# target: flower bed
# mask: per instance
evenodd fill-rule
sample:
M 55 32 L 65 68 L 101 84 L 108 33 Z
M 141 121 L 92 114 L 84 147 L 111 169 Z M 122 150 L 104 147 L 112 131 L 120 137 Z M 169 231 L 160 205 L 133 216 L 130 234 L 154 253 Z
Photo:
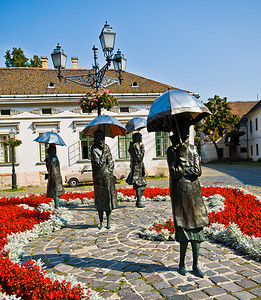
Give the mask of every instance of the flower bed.
M 45 194 L 40 196 L 33 195 L 21 198 L 17 197 L 5 198 L 0 198 L 0 248 L 1 252 L 0 257 L 0 299 L 47 299 L 103 299 L 95 292 L 87 289 L 85 284 L 77 282 L 73 276 L 64 276 L 53 274 L 51 275 L 46 273 L 41 262 L 29 261 L 23 264 L 19 263 L 19 258 L 22 253 L 22 248 L 33 239 L 49 234 L 55 230 L 59 230 L 66 222 L 72 218 L 71 213 L 65 208 L 54 209 L 52 199 L 47 198 Z M 64 194 L 64 200 L 69 203 L 72 197 L 77 200 L 78 194 L 72 195 Z M 84 199 L 85 193 L 81 193 L 81 198 Z M 92 194 L 87 195 L 90 199 Z
M 143 194 L 143 197 L 147 198 L 152 199 L 158 196 L 169 196 L 169 189 L 167 188 L 148 188 L 150 187 L 146 188 Z M 119 188 L 118 190 L 117 188 L 117 193 L 121 193 L 123 196 L 128 197 L 136 197 L 136 191 L 131 188 Z
M 209 216 L 210 224 L 204 228 L 204 232 L 207 237 L 226 244 L 241 250 L 245 253 L 250 255 L 256 259 L 261 261 L 261 202 L 257 197 L 251 194 L 247 194 L 243 191 L 235 188 L 213 187 L 202 187 L 202 194 L 209 203 Z M 140 235 L 143 238 L 153 240 L 163 240 L 174 239 L 174 225 L 172 219 L 166 220 L 161 219 L 156 222 L 148 226 L 143 226 Z

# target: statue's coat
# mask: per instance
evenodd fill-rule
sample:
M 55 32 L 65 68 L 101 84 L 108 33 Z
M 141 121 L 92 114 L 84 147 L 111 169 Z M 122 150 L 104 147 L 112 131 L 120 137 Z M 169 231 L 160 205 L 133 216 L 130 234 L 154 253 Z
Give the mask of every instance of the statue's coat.
M 94 143 L 91 149 L 91 159 L 92 165 L 93 179 L 95 199 L 95 206 L 97 210 L 102 211 L 109 211 L 118 207 L 117 197 L 116 192 L 115 183 L 115 179 L 113 174 L 114 164 L 110 150 L 109 146 L 105 144 L 104 148 Z
M 207 210 L 202 198 L 201 189 L 198 178 L 201 174 L 201 170 L 200 161 L 196 146 L 190 144 L 187 140 L 182 146 L 178 148 L 172 145 L 167 150 L 167 158 L 170 174 L 169 179 L 171 199 L 175 226 L 178 226 L 187 229 L 192 229 L 204 227 L 209 223 Z

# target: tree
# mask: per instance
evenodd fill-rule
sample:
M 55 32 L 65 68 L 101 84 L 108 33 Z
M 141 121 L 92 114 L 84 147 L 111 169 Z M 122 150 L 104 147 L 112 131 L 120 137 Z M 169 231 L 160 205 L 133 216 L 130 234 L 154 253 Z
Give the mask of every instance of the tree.
M 223 99 L 216 95 L 215 94 L 214 98 L 209 98 L 207 103 L 205 104 L 211 112 L 213 114 L 208 117 L 204 119 L 204 123 L 201 125 L 202 131 L 205 136 L 205 141 L 211 141 L 216 149 L 217 155 L 219 160 L 221 160 L 221 150 L 222 149 L 218 148 L 217 141 L 224 137 L 226 141 L 230 138 L 230 145 L 237 145 L 239 142 L 239 137 L 245 133 L 240 130 L 240 118 L 236 115 L 231 112 L 231 108 L 227 102 L 227 98 L 225 96 Z
M 34 58 L 30 59 L 30 62 L 29 67 L 41 68 L 42 67 L 42 63 L 39 56 L 37 55 L 33 55 L 33 57 Z
M 28 62 L 29 59 L 25 56 L 23 50 L 20 48 L 13 47 L 12 53 L 10 50 L 7 50 L 5 56 L 4 56 L 6 59 L 5 63 L 7 67 L 41 67 L 42 65 L 41 60 L 40 62 L 40 57 L 36 55 L 34 55 L 32 59 Z
M 200 139 L 201 135 L 200 132 L 201 134 L 201 124 L 200 122 L 198 123 L 194 126 L 194 143 L 197 148 L 199 155 L 201 155 L 201 143 Z

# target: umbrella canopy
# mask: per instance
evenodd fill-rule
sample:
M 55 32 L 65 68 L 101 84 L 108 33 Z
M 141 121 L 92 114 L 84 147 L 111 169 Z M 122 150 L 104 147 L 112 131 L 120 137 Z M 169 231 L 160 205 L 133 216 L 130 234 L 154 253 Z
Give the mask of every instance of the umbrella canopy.
M 126 123 L 125 127 L 126 129 L 126 133 L 128 133 L 132 132 L 136 130 L 137 131 L 142 129 L 146 127 L 147 127 L 147 121 L 143 118 L 139 117 L 135 117 L 131 119 Z
M 98 130 L 99 130 L 103 131 L 105 136 L 113 138 L 118 135 L 125 135 L 126 131 L 125 127 L 114 117 L 106 115 L 100 115 L 87 125 L 82 132 L 82 137 L 87 136 L 94 137 L 94 133 Z
M 34 141 L 36 141 L 40 143 L 45 143 L 57 145 L 66 146 L 66 145 L 62 138 L 57 133 L 53 132 L 47 132 L 38 136 Z
M 199 122 L 202 118 L 206 117 L 211 114 L 207 107 L 199 100 L 187 92 L 179 90 L 172 90 L 166 92 L 156 99 L 153 103 L 150 110 L 147 122 L 147 129 L 149 132 L 156 131 L 165 131 L 169 132 L 173 130 L 173 117 L 179 122 L 187 122 L 191 125 L 194 125 Z

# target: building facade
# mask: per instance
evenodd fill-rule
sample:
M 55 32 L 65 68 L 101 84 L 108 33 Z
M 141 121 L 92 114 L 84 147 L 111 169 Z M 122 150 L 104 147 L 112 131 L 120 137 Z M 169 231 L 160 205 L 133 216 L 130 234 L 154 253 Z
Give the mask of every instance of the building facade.
M 48 131 L 55 131 L 65 140 L 66 146 L 57 146 L 57 154 L 60 161 L 62 176 L 81 170 L 84 165 L 90 166 L 90 148 L 92 144 L 92 138 L 82 138 L 81 133 L 85 126 L 97 116 L 97 112 L 83 113 L 79 107 L 77 101 L 88 88 L 72 82 L 65 83 L 58 80 L 56 70 L 46 68 L 48 64 L 43 64 L 43 68 L 0 68 L 0 142 L 4 140 L 12 128 L 14 130 L 18 139 L 22 140 L 22 144 L 15 148 L 15 166 L 18 186 L 38 185 L 44 182 L 46 173 L 45 160 L 47 153 L 47 145 L 33 141 L 41 134 Z M 178 89 L 128 72 L 123 73 L 123 82 L 120 86 L 115 79 L 116 75 L 113 70 L 108 70 L 106 88 L 118 98 L 119 106 L 114 108 L 110 111 L 102 110 L 102 114 L 109 114 L 115 117 L 123 124 L 135 116 L 147 118 L 150 107 L 154 100 L 169 89 Z M 141 129 L 146 151 L 144 161 L 148 175 L 167 174 L 166 150 L 169 145 L 169 133 L 159 132 L 148 133 L 146 129 Z M 115 174 L 119 177 L 125 177 L 129 171 L 129 160 L 128 147 L 132 134 L 110 138 L 106 138 L 106 143 L 110 146 L 115 164 Z M 0 189 L 10 187 L 11 181 L 11 149 L 0 144 Z M 64 70 L 64 76 L 82 75 L 87 73 L 91 70 L 75 69 Z
M 261 108 L 257 108 L 259 101 L 234 101 L 228 103 L 231 108 L 231 112 L 236 115 L 240 117 L 240 128 L 245 134 L 240 137 L 239 144 L 231 149 L 232 159 L 249 159 L 258 160 L 258 156 L 256 154 L 260 152 L 260 140 L 258 141 L 256 140 L 260 139 L 261 133 L 261 129 L 257 130 L 259 122 L 261 122 L 260 118 L 261 112 Z M 216 150 L 212 142 L 205 142 L 202 136 L 201 141 L 201 158 L 203 163 L 207 163 L 218 159 L 217 155 Z M 221 153 L 222 158 L 227 159 L 229 158 L 229 147 L 225 143 L 224 137 L 222 137 L 217 143 Z
M 247 138 L 247 144 L 246 146 L 248 150 L 249 156 L 253 161 L 256 161 L 261 160 L 261 99 L 245 116 L 245 122 Z

